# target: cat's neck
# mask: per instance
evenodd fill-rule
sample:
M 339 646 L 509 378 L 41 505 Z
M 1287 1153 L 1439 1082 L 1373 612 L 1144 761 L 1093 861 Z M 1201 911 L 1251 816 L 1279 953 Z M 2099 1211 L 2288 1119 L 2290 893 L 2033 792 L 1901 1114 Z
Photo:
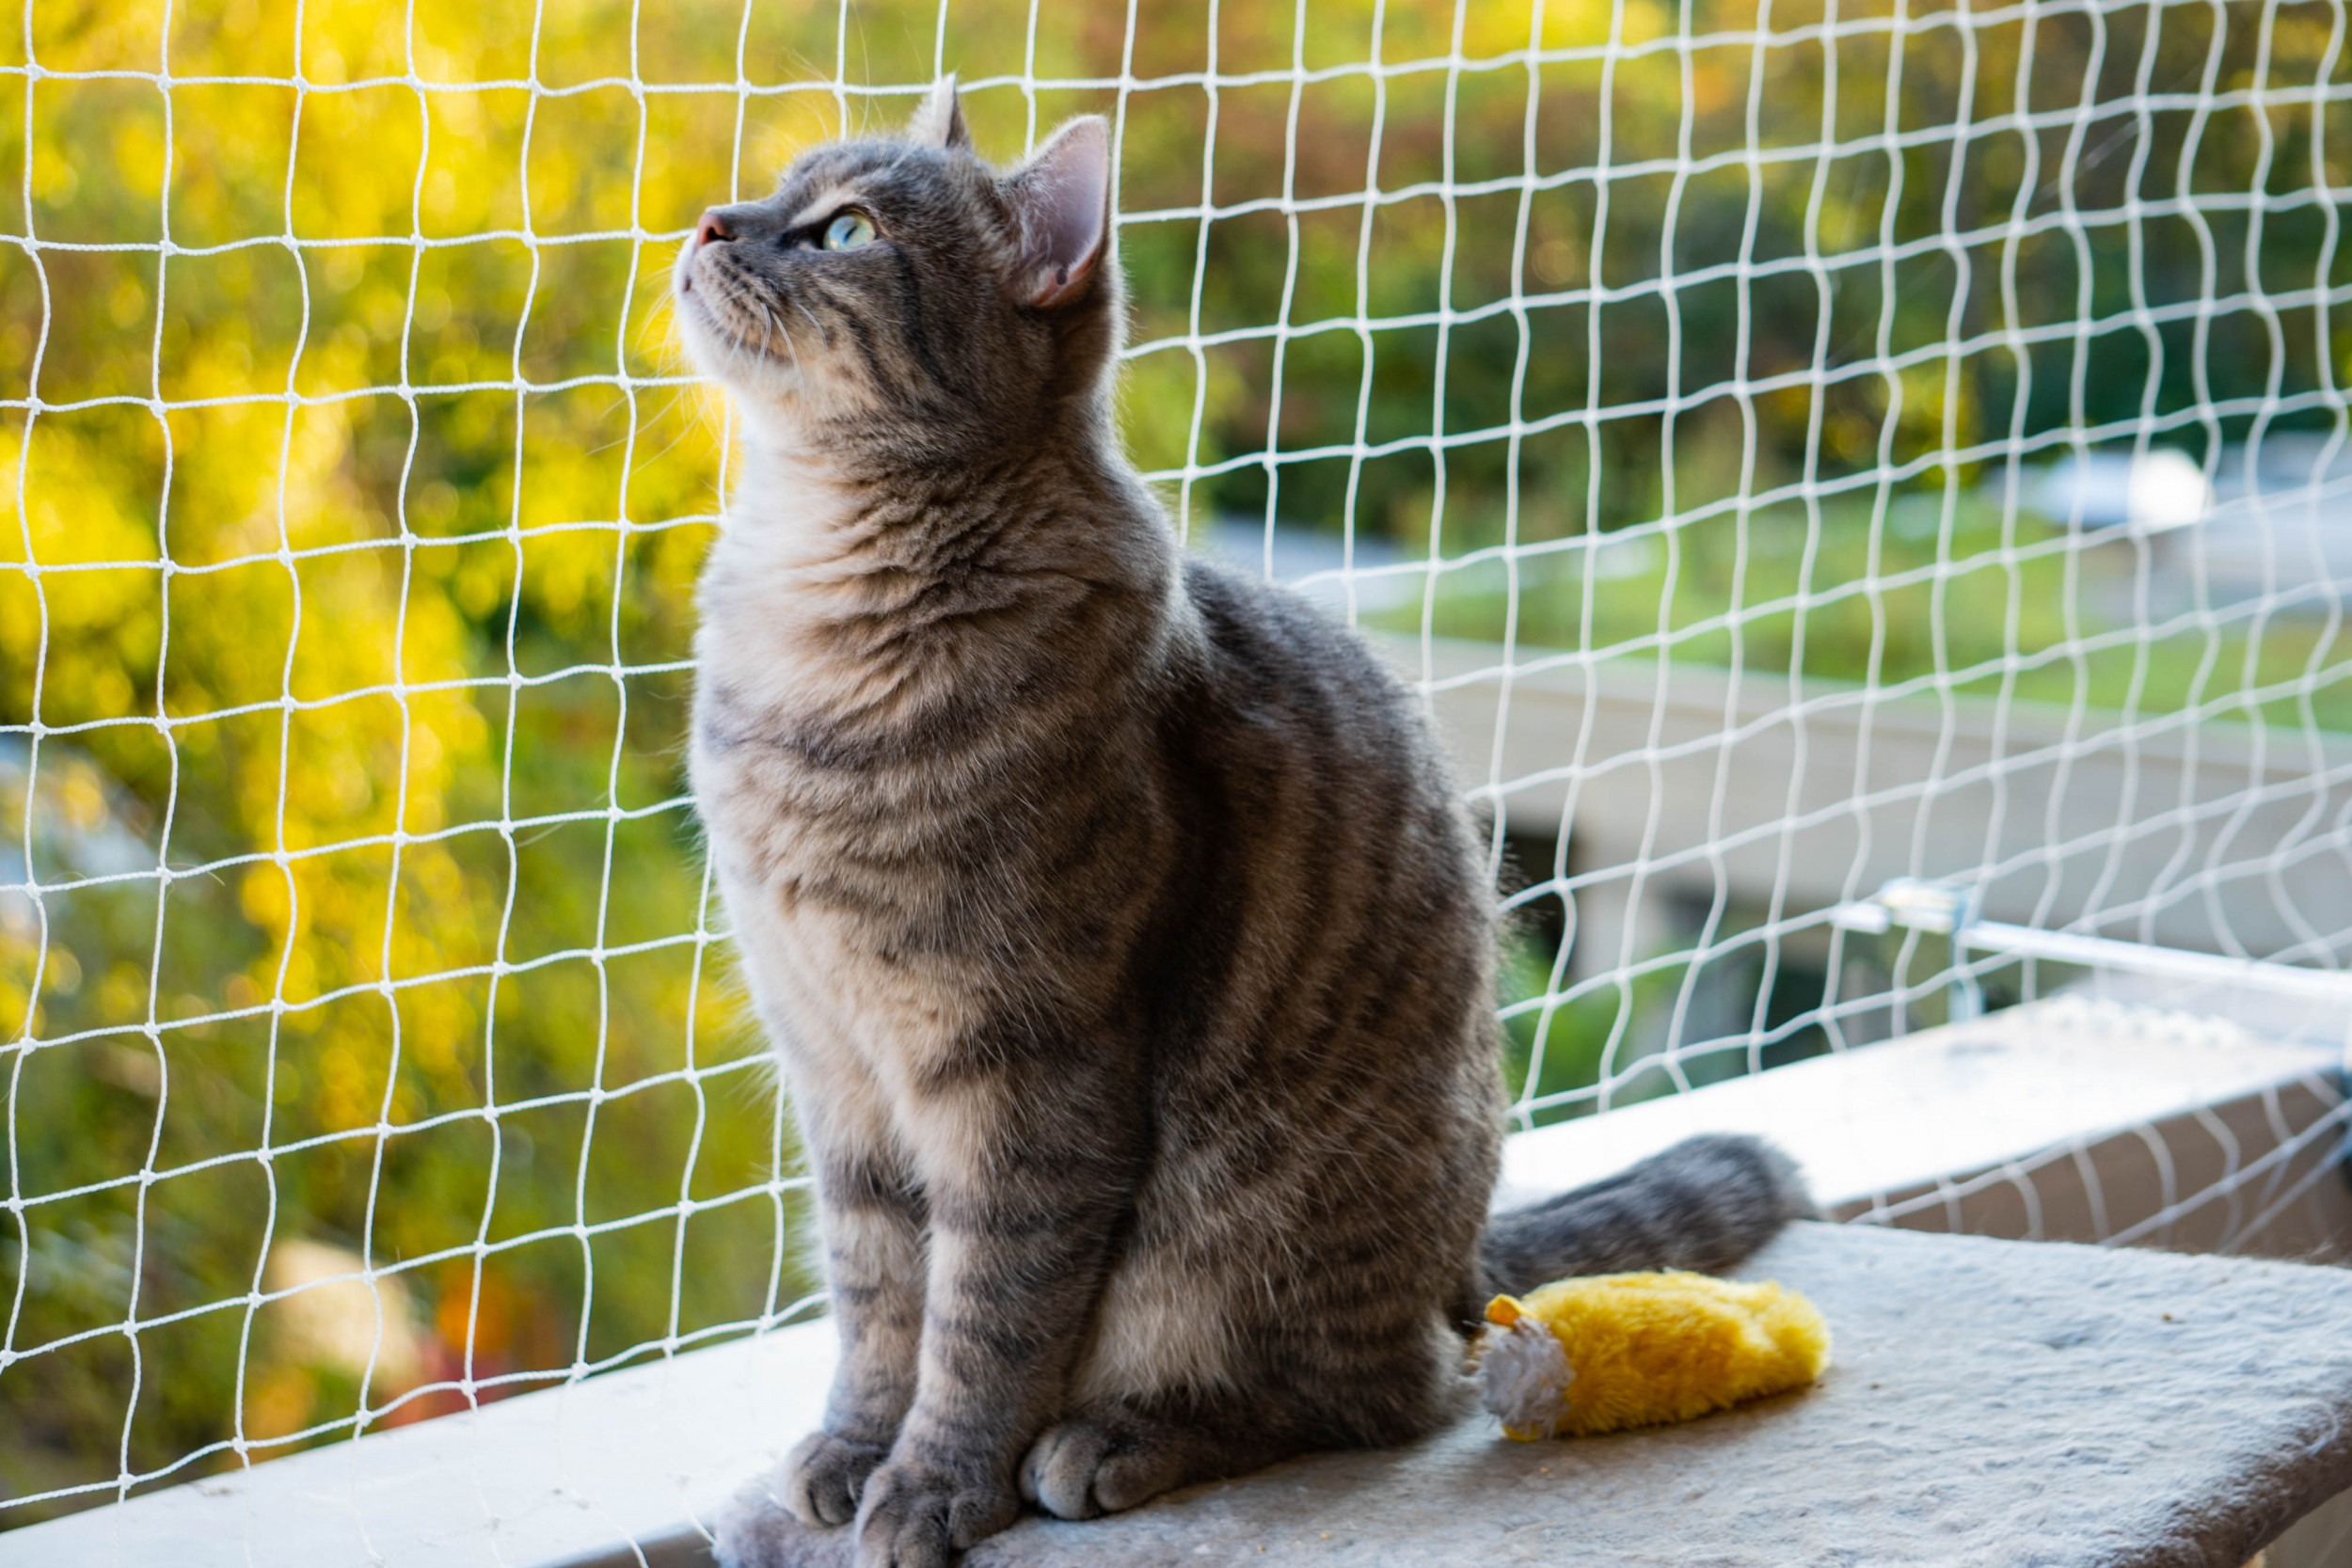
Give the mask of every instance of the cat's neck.
M 836 580 L 844 572 L 967 576 L 991 570 L 1027 571 L 1043 562 L 1082 573 L 1114 562 L 1150 569 L 1169 553 L 1154 544 L 1173 537 L 1166 520 L 1130 467 L 1093 440 L 1071 440 L 1023 453 L 993 453 L 983 461 L 882 461 L 833 450 L 792 433 L 755 432 L 747 436 L 725 512 L 724 544 L 763 573 L 810 574 L 818 581 Z
M 765 671 L 819 707 L 867 704 L 878 688 L 905 692 L 930 686 L 955 670 L 988 666 L 1009 690 L 1025 684 L 1022 664 L 1039 658 L 1126 664 L 1160 657 L 1178 604 L 1178 552 L 1167 519 L 1133 470 L 1114 456 L 1084 450 L 1007 456 L 993 464 L 877 471 L 786 439 L 747 439 L 721 535 L 704 569 L 698 649 L 707 673 Z M 1092 628 L 1073 644 L 1058 629 L 1076 626 Z
M 724 511 L 721 556 L 739 558 L 740 566 L 767 573 L 814 568 L 863 551 L 874 531 L 866 526 L 873 500 L 866 487 L 835 461 L 803 442 L 754 435 L 744 440 Z

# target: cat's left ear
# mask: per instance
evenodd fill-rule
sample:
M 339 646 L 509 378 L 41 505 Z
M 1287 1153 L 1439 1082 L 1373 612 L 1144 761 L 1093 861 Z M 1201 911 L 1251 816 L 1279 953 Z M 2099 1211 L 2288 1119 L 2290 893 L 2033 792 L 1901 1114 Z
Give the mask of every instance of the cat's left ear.
M 1025 303 L 1051 309 L 1079 296 L 1097 269 L 1104 253 L 1109 231 L 1109 126 L 1100 116 L 1086 116 L 1067 123 L 1034 159 L 1005 182 L 1005 191 L 1018 215 L 1023 242 L 1017 288 Z
M 972 142 L 961 107 L 957 76 L 952 71 L 942 77 L 914 112 L 906 133 L 906 139 L 918 146 L 942 150 L 971 150 Z

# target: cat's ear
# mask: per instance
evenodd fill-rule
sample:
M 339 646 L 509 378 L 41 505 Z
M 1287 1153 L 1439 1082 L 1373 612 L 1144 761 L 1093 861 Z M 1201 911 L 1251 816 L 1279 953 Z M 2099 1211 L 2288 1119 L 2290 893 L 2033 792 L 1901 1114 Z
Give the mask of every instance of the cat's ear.
M 1029 163 L 1006 182 L 1005 189 L 1020 219 L 1023 251 L 1017 287 L 1026 303 L 1048 309 L 1078 296 L 1102 261 L 1109 232 L 1109 126 L 1100 116 L 1086 116 L 1067 123 Z
M 918 146 L 942 150 L 971 150 L 972 144 L 965 119 L 961 113 L 956 74 L 951 72 L 941 78 L 915 110 L 908 125 L 905 139 Z

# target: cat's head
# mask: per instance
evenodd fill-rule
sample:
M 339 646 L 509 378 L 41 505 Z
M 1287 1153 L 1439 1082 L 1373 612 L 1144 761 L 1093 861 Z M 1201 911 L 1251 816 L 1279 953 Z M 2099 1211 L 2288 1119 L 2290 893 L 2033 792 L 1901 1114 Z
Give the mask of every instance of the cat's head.
M 696 362 L 728 387 L 755 430 L 884 460 L 956 463 L 1037 438 L 1047 426 L 1099 420 L 1120 332 L 1121 300 L 1110 247 L 1108 126 L 1097 116 L 1070 121 L 1026 165 L 1000 174 L 975 155 L 951 77 L 931 91 L 900 139 L 861 139 L 820 146 L 795 160 L 769 198 L 710 209 L 679 258 L 674 284 L 682 336 Z

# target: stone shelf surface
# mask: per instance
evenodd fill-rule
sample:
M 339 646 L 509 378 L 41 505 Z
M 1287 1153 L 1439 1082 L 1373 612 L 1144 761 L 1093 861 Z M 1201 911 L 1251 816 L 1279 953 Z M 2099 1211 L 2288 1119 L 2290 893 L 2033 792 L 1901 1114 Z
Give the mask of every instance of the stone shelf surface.
M 1030 1519 L 969 1554 L 970 1568 L 1227 1568 L 1253 1564 L 1769 1568 L 2238 1568 L 2290 1524 L 2352 1484 L 2352 1273 L 2282 1263 L 1810 1224 L 1796 1227 L 1743 1272 L 1803 1289 L 1825 1311 L 1837 1339 L 1833 1367 L 1813 1389 L 1690 1424 L 1571 1442 L 1513 1445 L 1478 1416 L 1412 1450 L 1315 1456 L 1083 1525 Z M 739 1482 L 775 1462 L 818 1416 L 833 1354 L 829 1325 L 814 1323 L 162 1491 L 131 1502 L 0 1535 L 0 1563 L 29 1568 L 707 1568 L 705 1525 Z M 785 1560 L 818 1568 L 850 1560 L 844 1531 L 807 1535 Z
M 1803 1289 L 1825 1311 L 1836 1338 L 1834 1366 L 1813 1389 L 1680 1426 L 1573 1441 L 1514 1445 L 1478 1417 L 1411 1450 L 1316 1456 L 1084 1525 L 1030 1519 L 969 1553 L 969 1568 L 1188 1568 L 1263 1562 L 1378 1566 L 1551 1564 L 1746 1568 L 1820 1565 L 2042 1568 L 2237 1568 L 2304 1513 L 2352 1483 L 2352 1274 L 2290 1264 L 1804 1224 L 1741 1271 Z M 851 1562 L 846 1531 L 791 1532 L 775 1563 L 819 1568 Z M 676 1541 L 668 1561 L 709 1560 L 699 1542 Z

